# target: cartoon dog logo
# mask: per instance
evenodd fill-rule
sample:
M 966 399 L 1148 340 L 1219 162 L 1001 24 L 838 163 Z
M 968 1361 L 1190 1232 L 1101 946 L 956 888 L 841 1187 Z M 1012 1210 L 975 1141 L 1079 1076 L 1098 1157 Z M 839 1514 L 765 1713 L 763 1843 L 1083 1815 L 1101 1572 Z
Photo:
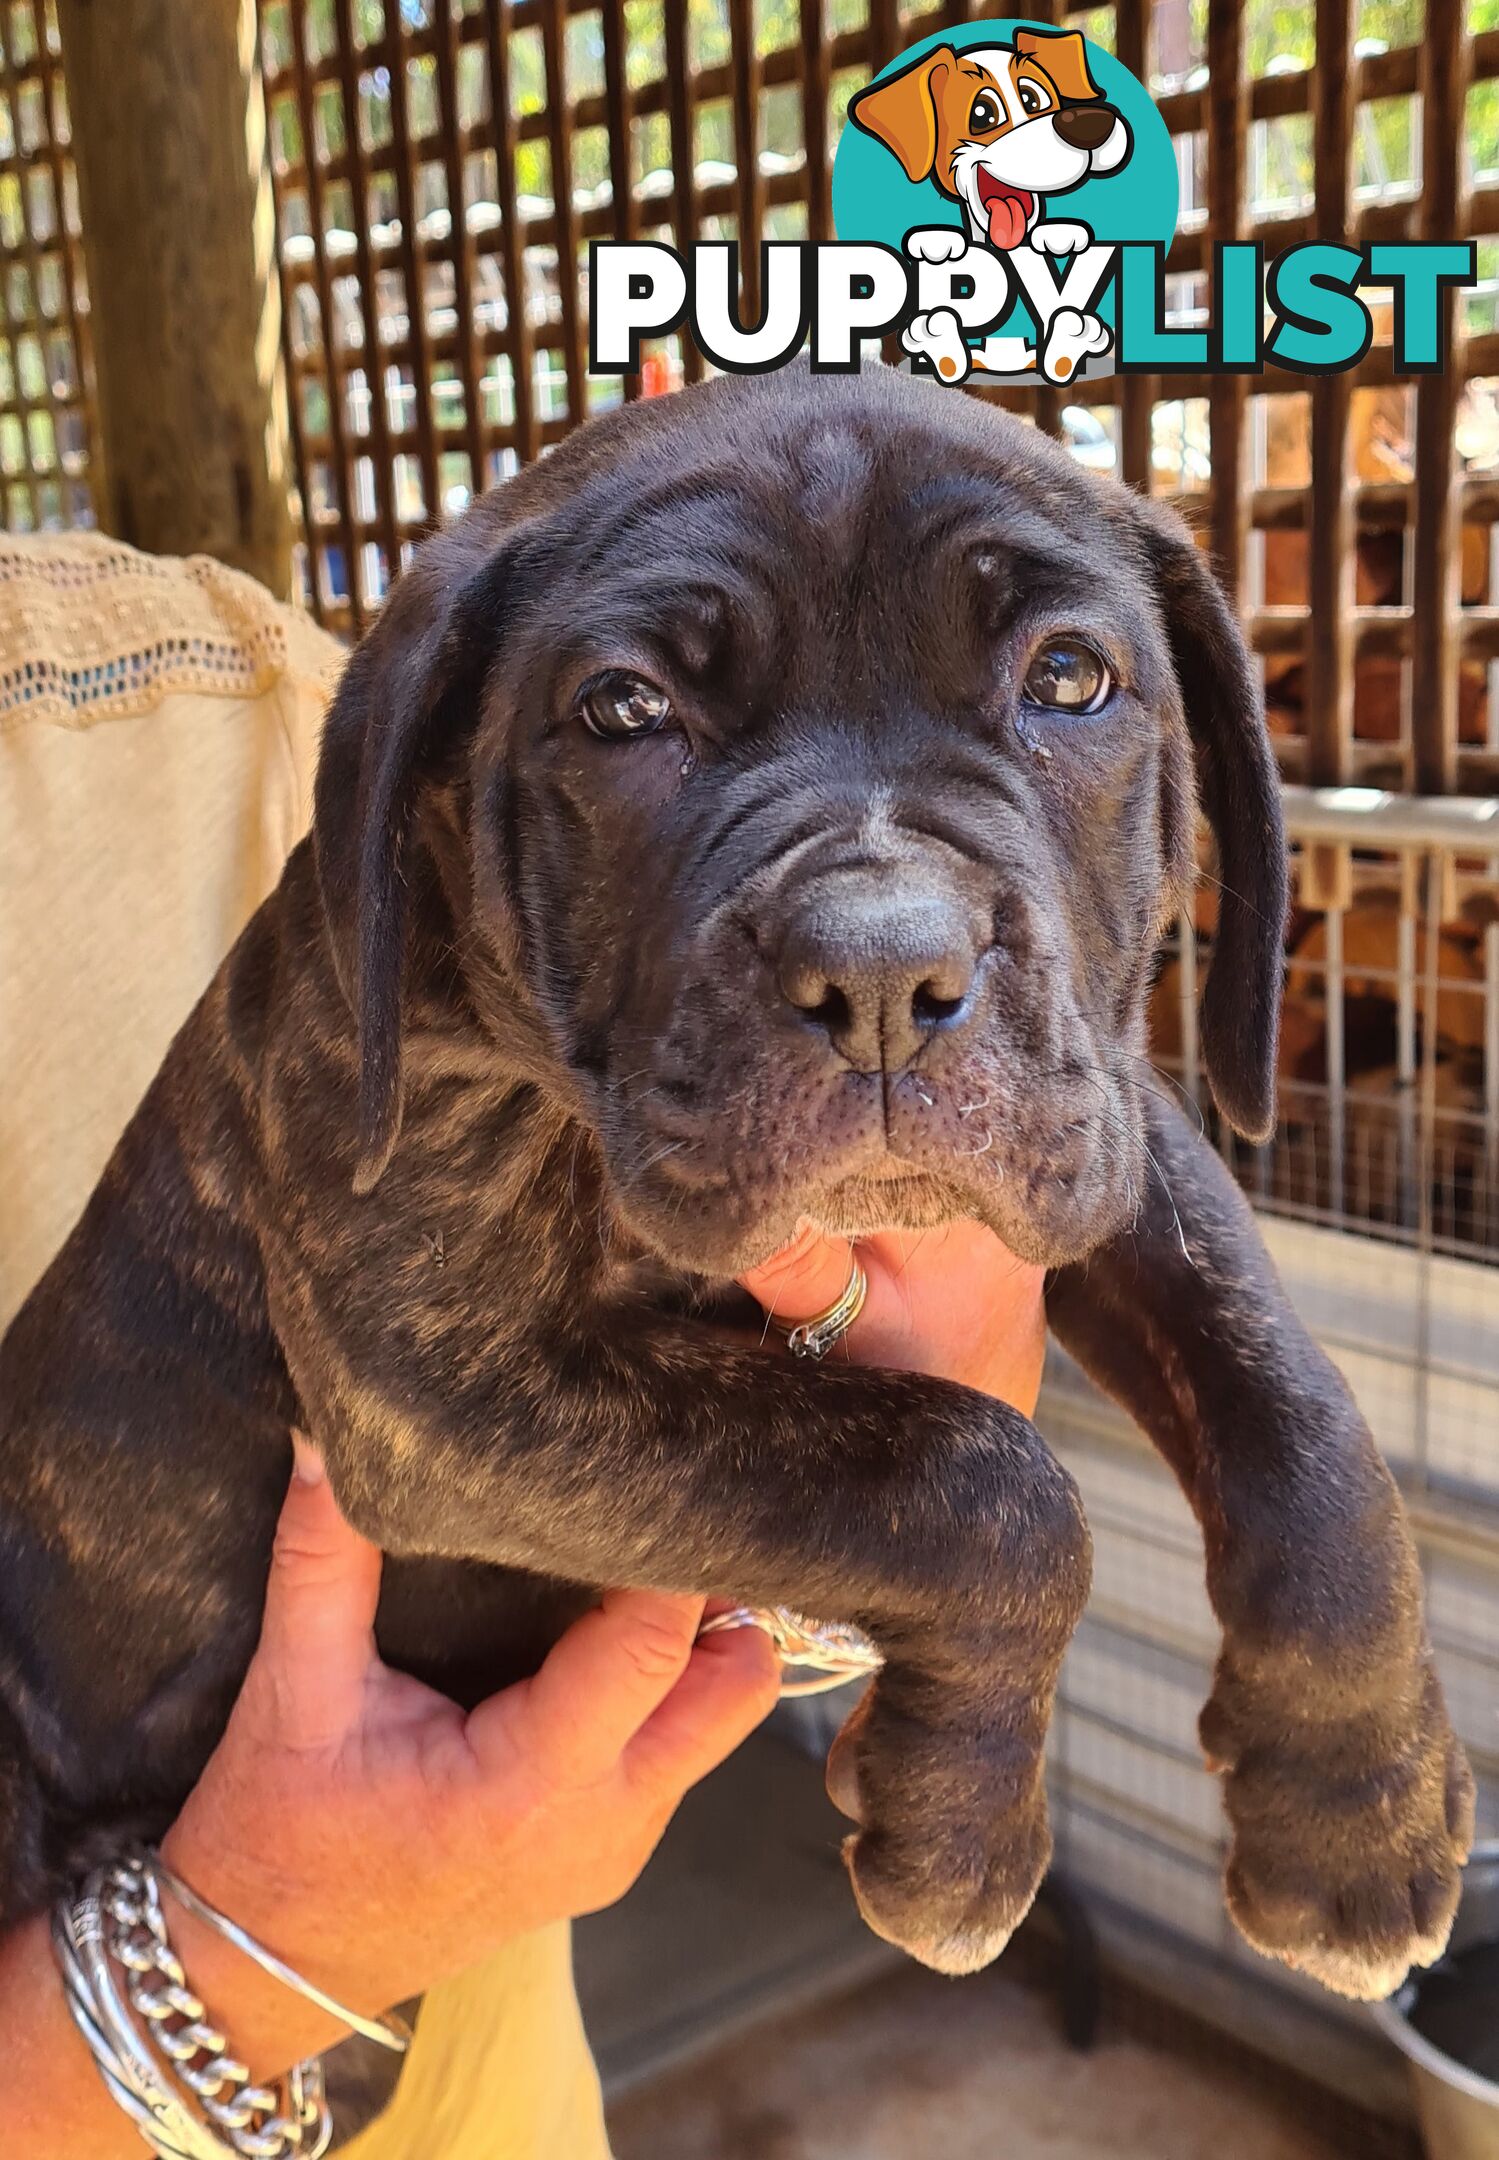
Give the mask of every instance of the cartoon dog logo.
M 850 118 L 893 153 L 912 182 L 929 181 L 964 210 L 964 232 L 945 225 L 911 233 L 906 248 L 918 260 L 955 261 L 973 245 L 1004 254 L 1024 246 L 1065 257 L 1093 243 L 1087 224 L 1041 216 L 1042 200 L 1070 191 L 1092 177 L 1117 172 L 1129 157 L 1133 141 L 1125 118 L 1103 98 L 1089 70 L 1084 39 L 1078 33 L 1017 30 L 1012 47 L 934 48 L 897 74 L 872 84 L 850 103 Z M 1040 364 L 1048 379 L 1065 382 L 1088 354 L 1108 349 L 1109 328 L 1095 315 L 1063 307 L 1049 323 Z M 927 359 L 949 381 L 967 373 L 972 358 L 951 309 L 917 317 L 903 335 L 907 349 Z

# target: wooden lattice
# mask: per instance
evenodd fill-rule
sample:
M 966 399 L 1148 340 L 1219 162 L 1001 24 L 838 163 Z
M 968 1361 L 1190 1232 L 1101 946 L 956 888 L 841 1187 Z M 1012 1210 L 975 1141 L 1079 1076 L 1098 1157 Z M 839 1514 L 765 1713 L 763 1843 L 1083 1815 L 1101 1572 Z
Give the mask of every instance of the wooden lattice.
M 85 286 L 76 182 L 69 146 L 68 114 L 52 0 L 8 0 L 0 9 L 0 480 L 5 528 L 14 532 L 93 523 L 90 469 L 95 434 Z
M 423 529 L 609 402 L 700 375 L 703 361 L 682 337 L 646 351 L 641 379 L 626 385 L 587 377 L 586 242 L 594 236 L 739 237 L 752 278 L 760 238 L 830 238 L 830 157 L 852 90 L 918 34 L 1000 8 L 867 0 L 276 0 L 262 0 L 263 42 L 279 205 L 287 346 L 313 605 L 335 626 L 357 630 L 386 590 L 393 567 Z M 1288 777 L 1474 791 L 1499 786 L 1499 615 L 1489 541 L 1499 495 L 1499 0 L 1364 0 L 1323 0 L 1315 7 L 1124 0 L 1080 11 L 1028 10 L 1083 29 L 1147 80 L 1179 148 L 1184 219 L 1169 261 L 1177 321 L 1202 310 L 1211 242 L 1478 238 L 1481 287 L 1462 297 L 1451 370 L 1415 383 L 1392 380 L 1386 312 L 1366 360 L 1341 378 L 1138 378 L 1079 391 L 1001 391 L 1092 461 L 1185 502 L 1239 593 L 1265 672 Z

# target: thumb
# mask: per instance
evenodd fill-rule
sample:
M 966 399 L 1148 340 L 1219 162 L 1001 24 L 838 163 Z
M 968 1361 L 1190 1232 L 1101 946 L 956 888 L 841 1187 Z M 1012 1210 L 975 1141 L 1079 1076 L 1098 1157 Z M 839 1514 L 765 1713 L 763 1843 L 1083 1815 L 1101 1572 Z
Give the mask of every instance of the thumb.
M 788 1244 L 739 1279 L 770 1317 L 790 1325 L 823 1313 L 842 1295 L 850 1279 L 852 1247 L 847 1239 L 831 1235 L 805 1222 Z
M 276 1529 L 258 1650 L 252 1675 L 258 1688 L 266 1686 L 282 1743 L 309 1749 L 336 1745 L 360 1718 L 369 1671 L 377 1661 L 373 1630 L 381 1578 L 381 1551 L 351 1528 L 340 1511 L 320 1456 L 300 1435 L 293 1435 L 295 1469 Z

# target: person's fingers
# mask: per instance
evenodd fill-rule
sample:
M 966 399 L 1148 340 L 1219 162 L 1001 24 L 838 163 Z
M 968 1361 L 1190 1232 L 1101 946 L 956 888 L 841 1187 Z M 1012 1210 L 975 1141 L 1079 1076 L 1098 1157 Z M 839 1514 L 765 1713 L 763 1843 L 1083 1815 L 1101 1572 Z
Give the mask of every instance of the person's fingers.
M 928 1293 L 940 1298 L 949 1295 L 956 1280 L 962 1280 L 984 1301 L 997 1301 L 1013 1294 L 1017 1286 L 1045 1273 L 1019 1258 L 985 1225 L 968 1218 L 956 1218 L 921 1232 L 879 1231 L 860 1241 L 859 1250 L 873 1280 L 885 1275 L 912 1300 Z
M 861 1330 L 860 1355 L 872 1362 L 915 1365 L 956 1378 L 1033 1415 L 1040 1386 L 1046 1346 L 1045 1270 L 1016 1256 L 988 1227 L 960 1218 L 923 1234 L 881 1232 L 859 1247 L 872 1280 L 867 1325 Z
M 842 1294 L 850 1280 L 852 1249 L 847 1239 L 831 1235 L 810 1224 L 803 1224 L 789 1244 L 739 1279 L 770 1316 L 789 1325 L 815 1317 L 829 1308 Z
M 771 1317 L 790 1326 L 825 1312 L 841 1297 L 849 1283 L 854 1249 L 848 1240 L 804 1223 L 790 1243 L 739 1279 Z M 860 1240 L 857 1250 L 868 1280 L 867 1302 L 839 1350 L 871 1363 L 909 1364 L 915 1362 L 909 1342 L 915 1331 L 911 1292 L 906 1280 L 907 1257 L 934 1233 L 888 1233 Z
M 508 1752 L 519 1744 L 536 1774 L 547 1782 L 574 1785 L 591 1783 L 611 1771 L 629 1742 L 677 1684 L 687 1666 L 703 1611 L 703 1599 L 636 1590 L 606 1592 L 600 1605 L 575 1622 L 553 1647 L 535 1676 L 478 1707 L 467 1720 L 470 1742 L 482 1763 L 492 1739 Z
M 629 1773 L 676 1797 L 722 1761 L 766 1718 L 780 1695 L 781 1667 L 768 1636 L 756 1626 L 715 1633 L 697 1645 L 680 1680 L 626 1748 L 624 1762 Z
M 276 1531 L 255 1670 L 257 1706 L 271 1710 L 283 1744 L 313 1749 L 335 1745 L 360 1717 L 369 1669 L 376 1658 L 373 1630 L 381 1577 L 381 1552 L 350 1527 L 339 1510 L 320 1457 L 299 1435 L 294 1437 L 296 1464 Z

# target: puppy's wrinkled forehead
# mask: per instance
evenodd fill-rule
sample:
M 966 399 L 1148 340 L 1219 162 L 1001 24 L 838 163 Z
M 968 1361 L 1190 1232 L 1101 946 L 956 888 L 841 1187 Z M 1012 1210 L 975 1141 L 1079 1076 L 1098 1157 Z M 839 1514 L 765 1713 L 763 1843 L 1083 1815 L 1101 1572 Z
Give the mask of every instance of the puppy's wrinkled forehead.
M 569 580 L 547 629 L 571 650 L 645 664 L 659 640 L 692 673 L 732 670 L 741 689 L 763 686 L 779 698 L 846 703 L 920 684 L 924 698 L 971 695 L 970 667 L 1026 611 L 1117 621 L 1124 637 L 1149 637 L 1151 606 L 1115 535 L 1104 529 L 1084 478 L 1021 458 L 1003 461 L 929 427 L 824 412 L 764 433 L 751 458 L 686 425 L 651 442 L 649 462 L 621 468 L 609 512 L 584 496 L 577 507 L 585 533 L 578 585 Z M 575 610 L 580 584 L 588 605 Z

